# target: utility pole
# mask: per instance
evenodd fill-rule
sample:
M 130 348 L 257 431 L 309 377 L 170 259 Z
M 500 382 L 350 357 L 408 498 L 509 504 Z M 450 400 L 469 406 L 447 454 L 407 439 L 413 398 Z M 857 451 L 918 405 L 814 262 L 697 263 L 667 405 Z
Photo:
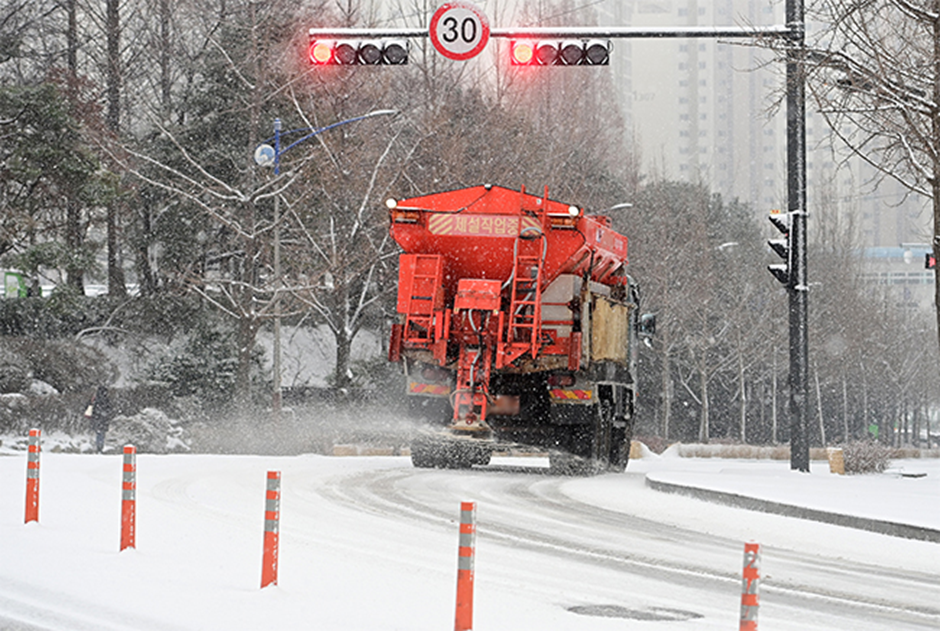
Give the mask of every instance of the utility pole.
M 791 469 L 809 473 L 809 449 L 807 433 L 808 401 L 808 313 L 806 176 L 805 89 L 804 43 L 805 29 L 803 0 L 786 0 L 786 17 L 788 32 L 786 64 L 787 158 L 788 213 L 790 220 L 790 281 L 788 285 L 790 362 L 789 373 L 789 396 Z

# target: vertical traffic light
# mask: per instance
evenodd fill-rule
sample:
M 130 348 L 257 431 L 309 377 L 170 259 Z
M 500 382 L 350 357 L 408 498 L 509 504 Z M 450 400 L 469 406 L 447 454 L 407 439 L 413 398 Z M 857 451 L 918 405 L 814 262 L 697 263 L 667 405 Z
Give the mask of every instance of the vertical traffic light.
M 400 65 L 407 64 L 409 51 L 408 39 L 377 39 L 363 40 L 341 39 L 339 40 L 312 40 L 309 49 L 309 59 L 315 65 Z
M 768 269 L 778 281 L 789 288 L 791 283 L 790 262 L 791 243 L 790 242 L 790 227 L 788 219 L 784 219 L 784 217 L 780 211 L 773 211 L 769 218 L 772 225 L 785 236 L 783 238 L 771 239 L 767 241 L 768 244 L 773 251 L 786 262 L 768 265 Z

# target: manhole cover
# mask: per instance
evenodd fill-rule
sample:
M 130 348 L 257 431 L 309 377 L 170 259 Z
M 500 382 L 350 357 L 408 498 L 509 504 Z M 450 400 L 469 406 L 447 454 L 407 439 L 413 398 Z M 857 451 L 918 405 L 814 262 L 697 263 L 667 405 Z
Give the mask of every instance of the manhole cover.
M 597 604 L 595 605 L 580 605 L 568 607 L 567 610 L 576 614 L 590 616 L 610 618 L 617 618 L 646 621 L 681 621 L 702 618 L 700 614 L 683 610 L 655 607 L 640 609 L 633 609 L 618 605 Z

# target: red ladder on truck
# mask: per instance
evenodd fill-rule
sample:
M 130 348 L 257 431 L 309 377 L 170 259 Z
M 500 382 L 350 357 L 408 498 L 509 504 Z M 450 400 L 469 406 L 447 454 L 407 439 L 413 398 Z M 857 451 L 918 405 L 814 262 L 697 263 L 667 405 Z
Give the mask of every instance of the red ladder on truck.
M 443 297 L 442 293 L 443 257 L 438 255 L 403 254 L 400 259 L 398 312 L 405 314 L 403 341 L 413 343 L 425 343 L 432 342 L 434 337 L 434 311 L 442 309 Z
M 536 255 L 523 255 L 518 252 L 526 242 L 520 239 L 517 244 L 514 260 L 514 267 L 511 291 L 510 313 L 507 331 L 505 364 L 509 363 L 530 351 L 533 358 L 537 358 L 541 333 L 541 305 L 542 259 L 541 252 Z M 541 250 L 542 242 L 540 238 L 533 243 Z

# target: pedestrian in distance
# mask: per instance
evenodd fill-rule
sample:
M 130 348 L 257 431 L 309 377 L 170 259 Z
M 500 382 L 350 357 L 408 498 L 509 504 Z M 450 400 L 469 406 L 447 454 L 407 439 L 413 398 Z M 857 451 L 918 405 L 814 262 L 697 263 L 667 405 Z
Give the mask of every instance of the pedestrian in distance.
M 85 415 L 90 418 L 91 428 L 95 432 L 96 444 L 96 450 L 99 454 L 103 452 L 105 437 L 108 430 L 112 414 L 112 408 L 107 387 L 102 385 L 98 387 L 89 407 Z

